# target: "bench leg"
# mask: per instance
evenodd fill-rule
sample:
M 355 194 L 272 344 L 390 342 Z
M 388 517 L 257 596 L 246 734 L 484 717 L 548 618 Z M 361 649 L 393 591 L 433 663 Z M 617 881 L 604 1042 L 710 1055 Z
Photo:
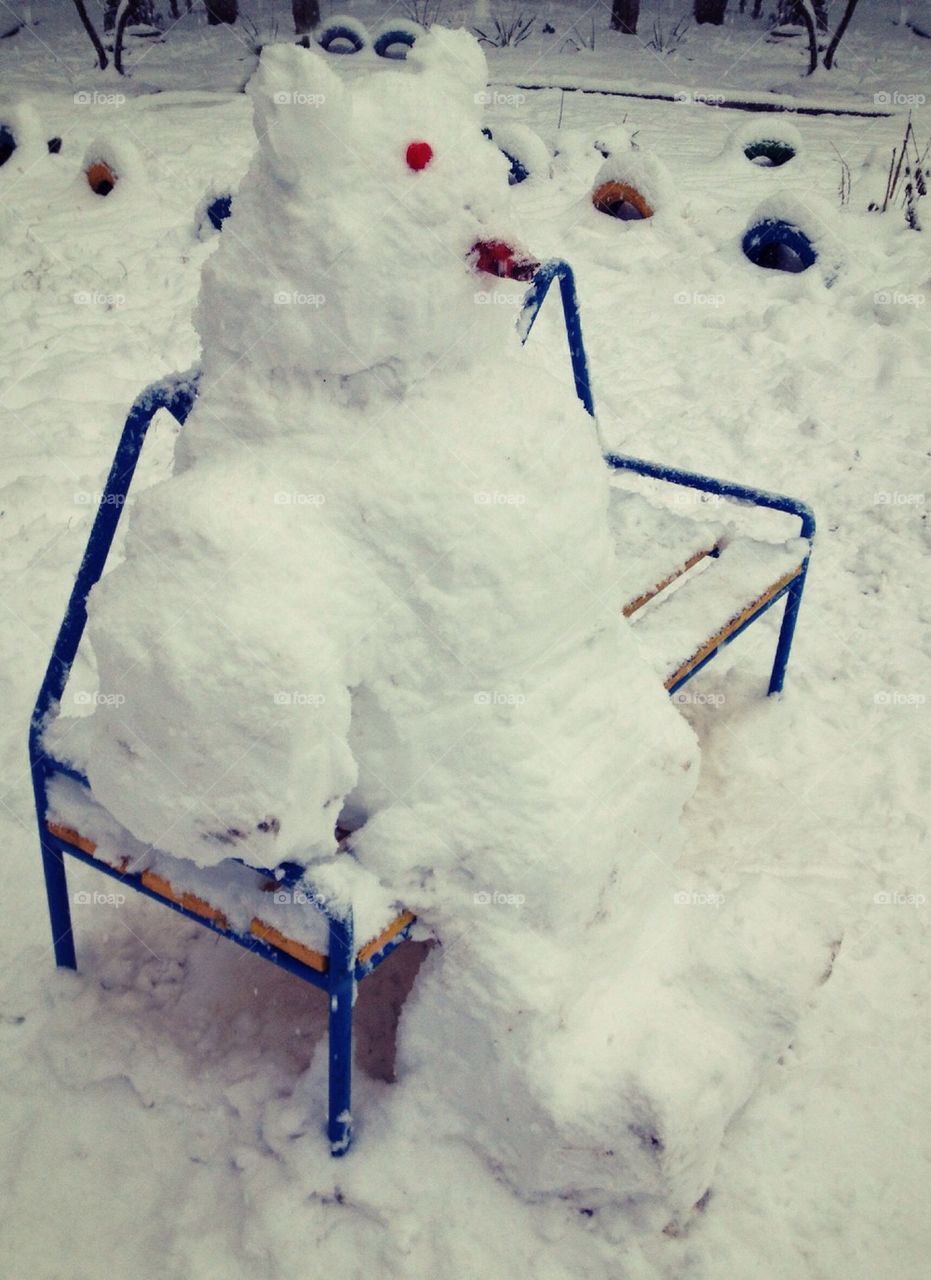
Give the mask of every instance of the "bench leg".
M 77 969 L 66 872 L 64 864 L 64 855 L 48 843 L 44 832 L 40 829 L 41 850 L 56 966 Z
M 768 690 L 768 696 L 782 691 L 807 573 L 807 566 L 786 594 L 786 603 Z
M 349 1150 L 352 1138 L 351 1098 L 352 1050 L 352 1024 L 355 989 L 353 927 L 351 917 L 345 921 L 330 920 L 328 1012 L 329 1090 L 327 1130 L 332 1156 L 342 1156 Z

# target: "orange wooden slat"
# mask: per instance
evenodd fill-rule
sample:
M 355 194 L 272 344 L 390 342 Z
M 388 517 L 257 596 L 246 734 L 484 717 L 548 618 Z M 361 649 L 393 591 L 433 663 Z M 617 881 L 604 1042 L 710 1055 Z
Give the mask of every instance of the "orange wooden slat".
M 46 825 L 49 832 L 57 837 L 79 849 L 121 873 L 127 869 L 129 860 L 123 856 L 118 863 L 111 863 L 96 854 L 97 846 L 95 842 L 82 836 L 75 830 L 62 824 L 47 821 Z
M 63 825 L 48 821 L 46 825 L 50 833 L 55 836 L 91 855 L 95 853 L 97 846 L 95 842 L 82 836 L 75 830 Z
M 194 914 L 210 921 L 224 931 L 230 928 L 224 913 L 204 899 L 192 893 L 176 889 L 168 879 L 150 870 L 145 870 L 140 878 L 144 886 L 158 896 L 173 902 Z M 250 923 L 250 933 L 321 973 L 326 973 L 329 961 L 326 955 L 295 940 L 255 916 Z M 360 949 L 357 956 L 357 963 L 364 964 L 381 950 L 416 918 L 411 911 L 403 911 L 389 925 Z M 94 855 L 97 844 L 65 825 L 50 822 L 46 825 L 52 834 L 90 855 Z M 123 859 L 119 869 L 124 870 L 129 860 Z
M 148 870 L 143 872 L 140 878 L 144 886 L 159 896 L 174 902 L 190 912 L 210 921 L 225 930 L 229 927 L 226 917 L 220 910 L 205 900 L 189 892 L 175 890 L 168 880 L 154 872 Z
M 321 973 L 325 973 L 328 968 L 328 960 L 325 955 L 305 945 L 287 937 L 278 930 L 256 917 L 250 923 L 250 931 L 253 935 Z
M 702 560 L 710 556 L 718 549 L 717 544 L 711 546 L 697 551 L 692 555 L 678 568 L 674 570 L 652 588 L 633 599 L 623 606 L 623 617 L 628 618 Z
M 717 648 L 753 614 L 759 610 L 802 572 L 802 564 L 784 575 L 752 602 L 730 620 L 711 637 L 700 646 L 698 650 L 664 681 L 664 687 L 668 689 L 691 671 L 709 654 Z
M 372 956 L 376 954 L 404 929 L 408 925 L 414 921 L 415 917 L 411 911 L 404 911 L 378 935 L 366 944 L 359 950 L 357 959 L 360 964 L 366 963 Z

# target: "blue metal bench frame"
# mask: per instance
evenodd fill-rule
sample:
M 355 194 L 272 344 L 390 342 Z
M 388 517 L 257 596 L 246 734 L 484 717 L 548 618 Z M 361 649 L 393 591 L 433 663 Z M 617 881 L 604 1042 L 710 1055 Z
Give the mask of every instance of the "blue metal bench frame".
M 135 402 L 127 418 L 32 716 L 29 731 L 29 756 L 56 965 L 72 969 L 77 968 L 65 863 L 66 854 L 180 913 L 325 991 L 328 997 L 329 1075 L 327 1132 L 333 1155 L 342 1155 L 351 1143 L 352 1010 L 356 984 L 373 971 L 410 936 L 411 923 L 399 931 L 380 949 L 359 962 L 351 911 L 338 915 L 303 882 L 301 888 L 326 919 L 328 927 L 327 967 L 324 973 L 254 935 L 225 928 L 148 888 L 140 874 L 116 869 L 48 829 L 48 784 L 54 776 L 65 776 L 89 788 L 88 779 L 45 753 L 41 738 L 46 725 L 56 714 L 87 623 L 87 597 L 103 571 L 151 421 L 160 409 L 166 409 L 183 425 L 197 395 L 197 374 L 173 376 L 149 387 Z M 280 883 L 285 887 L 297 883 L 303 868 L 296 868 Z
M 674 694 L 749 626 L 783 598 L 787 599 L 768 688 L 769 696 L 782 691 L 806 579 L 816 524 L 814 514 L 804 502 L 785 496 L 640 459 L 607 452 L 604 460 L 614 471 L 624 471 L 760 508 L 775 510 L 799 518 L 799 536 L 809 541 L 809 549 L 796 576 L 750 615 L 680 679 L 668 686 L 668 693 Z M 582 335 L 578 302 L 572 270 L 566 262 L 554 258 L 541 265 L 534 277 L 525 299 L 519 321 L 521 340 L 526 342 L 546 295 L 554 281 L 558 281 L 565 320 L 571 364 L 578 398 L 594 420 L 595 414 L 588 363 Z
M 412 919 L 376 950 L 357 951 L 351 910 L 338 915 L 301 879 L 303 868 L 288 866 L 284 886 L 300 883 L 302 889 L 328 922 L 328 951 L 324 973 L 263 939 L 225 927 L 149 888 L 141 874 L 112 867 L 63 835 L 51 831 L 47 823 L 49 782 L 56 776 L 67 777 L 89 789 L 87 778 L 47 754 L 42 743 L 42 733 L 57 713 L 87 622 L 87 596 L 102 575 L 149 427 L 157 411 L 166 409 L 183 425 L 197 396 L 198 374 L 193 372 L 164 379 L 145 390 L 134 403 L 127 418 L 32 715 L 29 732 L 29 756 L 56 965 L 72 969 L 77 968 L 65 863 L 66 855 L 112 877 L 325 991 L 328 997 L 329 1073 L 327 1133 L 333 1155 L 344 1155 L 351 1143 L 352 1014 L 355 986 L 411 936 Z M 572 270 L 566 263 L 556 260 L 544 264 L 534 276 L 521 313 L 520 333 L 525 342 L 552 282 L 559 281 L 576 391 L 588 413 L 595 416 Z M 607 454 L 608 466 L 799 516 L 804 537 L 813 537 L 815 521 L 808 508 L 794 500 L 639 460 Z M 743 624 L 740 631 L 786 593 L 789 597 L 778 644 L 769 692 L 781 690 L 807 569 L 807 556 L 800 576 Z

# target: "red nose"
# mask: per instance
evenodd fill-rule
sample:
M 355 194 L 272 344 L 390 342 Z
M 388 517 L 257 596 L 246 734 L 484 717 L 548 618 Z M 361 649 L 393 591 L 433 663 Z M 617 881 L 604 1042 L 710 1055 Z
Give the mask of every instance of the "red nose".
M 433 156 L 433 150 L 429 143 L 422 141 L 414 141 L 409 144 L 406 151 L 406 163 L 412 171 L 421 171 L 429 164 Z
M 520 281 L 530 281 L 540 264 L 528 255 L 501 241 L 480 241 L 473 246 L 470 256 L 472 263 L 476 270 L 501 278 L 508 278 Z

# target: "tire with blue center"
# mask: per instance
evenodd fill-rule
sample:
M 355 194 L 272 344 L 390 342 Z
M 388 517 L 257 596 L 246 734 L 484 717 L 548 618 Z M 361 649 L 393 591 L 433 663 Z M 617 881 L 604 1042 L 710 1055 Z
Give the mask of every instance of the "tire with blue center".
M 16 150 L 17 144 L 13 130 L 7 124 L 0 124 L 0 166 L 4 165 L 10 158 Z
M 745 232 L 742 243 L 742 251 L 749 261 L 762 268 L 792 273 L 801 273 L 814 265 L 818 257 L 817 252 L 808 236 L 799 226 L 784 220 L 774 218 L 761 220 L 753 225 Z
M 418 38 L 423 34 L 423 29 L 416 24 L 398 20 L 383 26 L 375 35 L 372 46 L 376 55 L 391 60 L 404 60 Z
M 358 53 L 370 44 L 369 33 L 361 22 L 349 15 L 339 15 L 333 17 L 322 29 L 317 39 L 318 45 L 326 52 L 341 55 Z

